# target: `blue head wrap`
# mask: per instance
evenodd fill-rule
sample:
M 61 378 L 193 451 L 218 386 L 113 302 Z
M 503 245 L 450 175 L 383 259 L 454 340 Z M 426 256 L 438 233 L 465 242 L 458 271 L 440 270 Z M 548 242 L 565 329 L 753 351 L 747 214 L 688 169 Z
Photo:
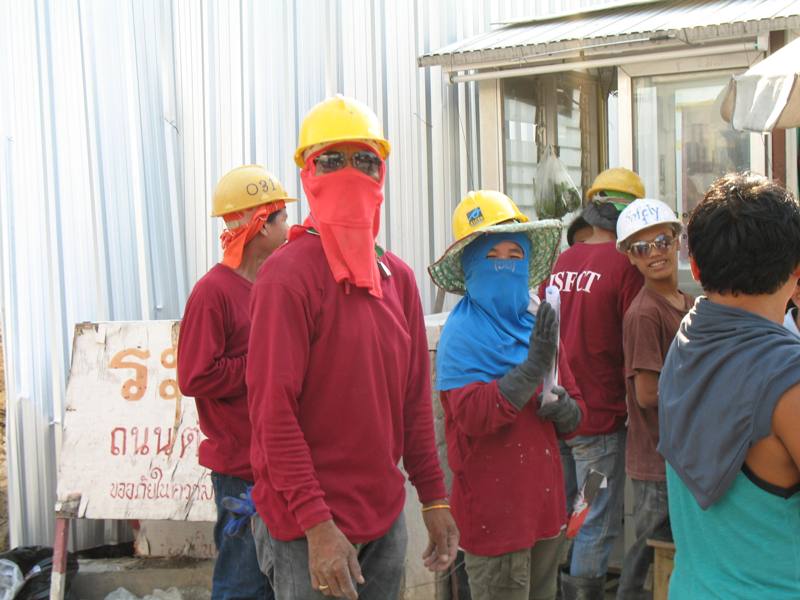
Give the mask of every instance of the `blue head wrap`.
M 443 329 L 437 351 L 436 390 L 454 389 L 476 382 L 489 382 L 502 376 L 510 369 L 524 361 L 527 355 L 534 317 L 526 311 L 530 301 L 528 287 L 529 265 L 531 246 L 530 239 L 522 233 L 496 233 L 480 236 L 466 247 L 461 258 L 467 292 L 452 311 Z M 512 241 L 519 245 L 525 256 L 521 259 L 487 259 L 488 252 L 497 244 L 505 240 Z

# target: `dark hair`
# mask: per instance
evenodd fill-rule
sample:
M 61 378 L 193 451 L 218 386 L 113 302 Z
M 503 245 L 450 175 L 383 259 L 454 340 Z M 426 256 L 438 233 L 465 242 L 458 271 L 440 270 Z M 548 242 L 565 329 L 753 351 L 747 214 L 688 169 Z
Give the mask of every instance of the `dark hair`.
M 272 213 L 268 215 L 267 219 L 267 223 L 270 224 L 274 224 L 274 223 L 277 219 L 279 215 L 286 212 L 285 208 Z
M 570 246 L 574 245 L 575 241 L 574 239 L 577 232 L 584 228 L 590 228 L 592 227 L 583 217 L 581 213 L 572 221 L 567 230 L 567 234 L 566 234 L 568 245 Z
M 701 285 L 706 292 L 755 295 L 773 293 L 785 284 L 800 262 L 800 205 L 793 195 L 780 185 L 760 175 L 745 172 L 728 174 L 716 180 L 707 191 L 703 199 L 691 213 L 687 229 L 689 250 L 700 272 Z

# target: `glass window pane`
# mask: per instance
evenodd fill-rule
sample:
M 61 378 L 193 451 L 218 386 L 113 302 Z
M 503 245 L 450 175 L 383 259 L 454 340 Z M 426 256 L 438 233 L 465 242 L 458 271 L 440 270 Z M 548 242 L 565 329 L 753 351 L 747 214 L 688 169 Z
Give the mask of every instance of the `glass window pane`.
M 588 106 L 590 97 L 596 88 L 588 82 L 583 82 L 587 87 L 582 92 L 580 79 L 560 74 L 535 77 L 508 79 L 504 81 L 503 108 L 504 166 L 505 191 L 529 217 L 535 217 L 534 206 L 534 183 L 539 162 L 548 143 L 556 146 L 560 158 L 578 191 L 582 191 L 582 180 L 589 176 L 584 173 L 588 168 L 586 161 L 588 135 L 580 129 L 588 122 L 586 115 L 582 115 L 582 103 Z
M 583 197 L 581 186 L 582 175 L 581 150 L 581 122 L 580 99 L 581 92 L 579 86 L 562 80 L 557 86 L 557 143 L 559 147 L 559 157 L 566 168 L 573 183 Z
M 533 216 L 533 185 L 538 159 L 538 149 L 536 139 L 536 121 L 538 108 L 535 102 L 532 86 L 529 81 L 518 81 L 510 80 L 504 85 L 504 106 L 503 117 L 505 169 L 505 193 L 511 197 L 524 213 L 531 217 Z
M 720 93 L 729 81 L 730 72 L 644 77 L 634 79 L 634 167 L 644 181 L 647 196 L 661 199 L 674 208 L 685 221 L 714 179 L 728 172 L 750 169 L 750 135 L 736 131 L 720 117 Z M 687 255 L 685 242 L 681 250 L 682 266 L 686 266 Z
M 683 76 L 683 80 L 673 77 L 647 77 L 634 79 L 635 137 L 635 167 L 645 182 L 648 195 L 660 198 L 682 212 L 689 212 L 702 196 L 705 190 L 715 178 L 729 171 L 750 168 L 750 141 L 749 134 L 733 130 L 729 124 L 723 121 L 719 113 L 719 94 L 730 79 L 727 73 L 722 75 Z

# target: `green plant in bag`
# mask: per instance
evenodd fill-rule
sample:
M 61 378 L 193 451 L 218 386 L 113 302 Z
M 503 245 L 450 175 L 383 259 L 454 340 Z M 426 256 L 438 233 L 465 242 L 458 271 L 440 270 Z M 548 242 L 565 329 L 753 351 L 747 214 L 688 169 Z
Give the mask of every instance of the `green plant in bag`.
M 544 152 L 543 158 L 537 168 L 537 174 L 534 187 L 535 193 L 534 208 L 539 219 L 559 219 L 568 213 L 578 209 L 581 205 L 581 196 L 564 165 L 553 152 L 552 147 L 548 145 Z

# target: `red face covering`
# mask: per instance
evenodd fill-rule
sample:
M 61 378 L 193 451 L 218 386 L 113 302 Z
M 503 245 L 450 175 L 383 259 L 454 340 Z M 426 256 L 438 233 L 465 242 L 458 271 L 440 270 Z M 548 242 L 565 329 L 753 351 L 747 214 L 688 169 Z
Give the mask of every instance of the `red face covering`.
M 382 189 L 385 173 L 385 163 L 381 167 L 379 180 L 374 179 L 349 165 L 338 171 L 316 177 L 313 159 L 326 148 L 306 158 L 306 166 L 301 172 L 301 180 L 310 205 L 313 224 L 319 232 L 324 252 L 331 271 L 337 283 L 346 281 L 355 286 L 367 289 L 371 295 L 382 299 L 381 279 L 374 245 L 380 226 L 380 209 L 383 199 Z M 373 150 L 369 145 L 363 147 Z

